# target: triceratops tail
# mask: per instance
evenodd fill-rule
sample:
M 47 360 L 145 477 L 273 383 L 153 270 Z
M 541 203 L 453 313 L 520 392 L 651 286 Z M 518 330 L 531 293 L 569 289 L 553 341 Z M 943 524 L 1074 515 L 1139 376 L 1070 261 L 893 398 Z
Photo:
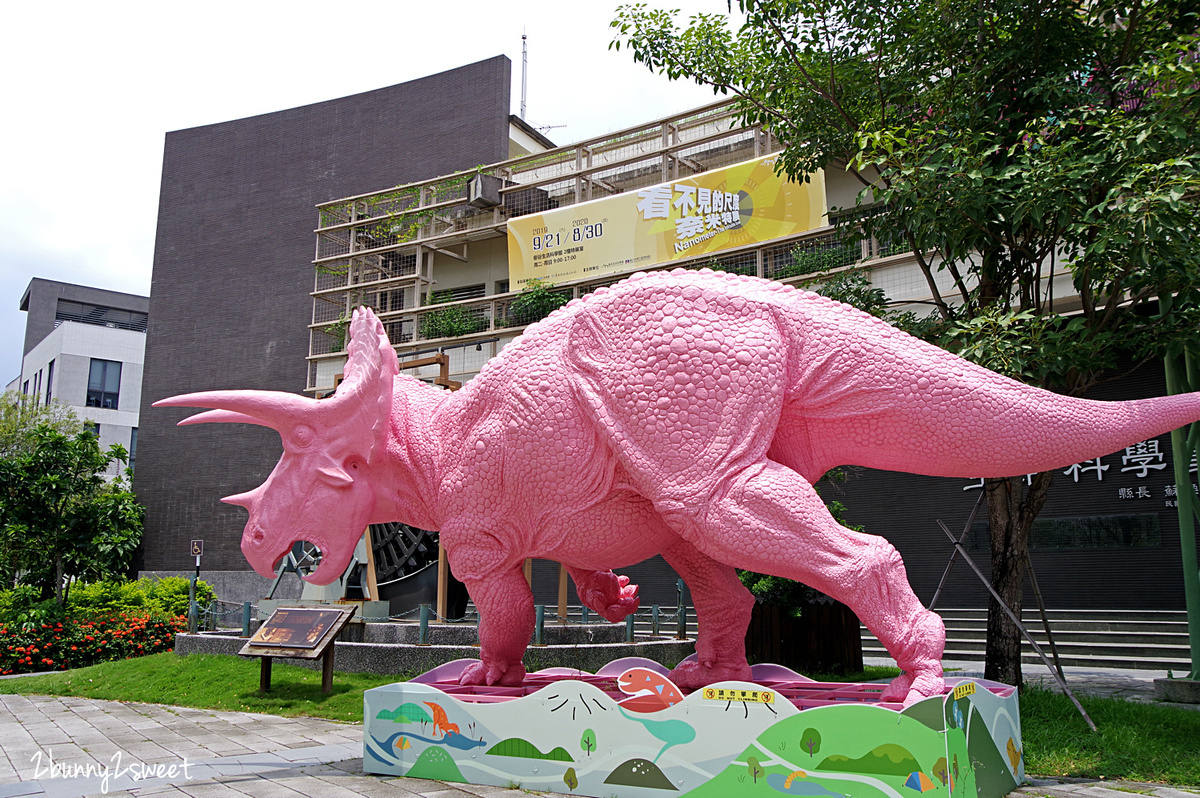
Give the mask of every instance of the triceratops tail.
M 803 364 L 793 375 L 799 389 L 785 407 L 772 455 L 790 465 L 805 464 L 805 471 L 819 476 L 823 469 L 849 464 L 935 476 L 975 478 L 1014 476 L 1059 468 L 1107 455 L 1200 419 L 1200 393 L 1117 402 L 1105 402 L 1068 397 L 1019 383 L 871 320 L 863 319 L 827 333 L 841 336 L 843 345 L 823 356 L 800 359 Z
M 1013 406 L 999 416 L 956 430 L 946 438 L 946 448 L 956 447 L 957 451 L 947 451 L 927 474 L 951 476 L 994 477 L 1012 476 L 1061 468 L 1119 451 L 1200 419 L 1200 395 L 1192 394 L 1117 402 L 1091 401 L 1042 392 L 1035 399 Z

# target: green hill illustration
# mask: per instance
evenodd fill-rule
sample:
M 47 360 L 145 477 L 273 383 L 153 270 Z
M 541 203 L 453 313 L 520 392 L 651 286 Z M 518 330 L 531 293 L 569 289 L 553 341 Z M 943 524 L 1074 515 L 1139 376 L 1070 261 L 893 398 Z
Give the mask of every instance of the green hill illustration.
M 840 755 L 832 755 L 821 761 L 816 769 L 844 772 L 907 777 L 911 772 L 923 770 L 912 754 L 902 746 L 894 744 L 884 744 L 855 759 Z
M 568 752 L 560 746 L 545 754 L 531 743 L 521 738 L 508 738 L 498 742 L 486 751 L 487 754 L 512 757 L 571 762 L 575 762 Z
M 394 710 L 381 710 L 376 717 L 383 720 L 391 720 L 398 723 L 424 723 L 433 722 L 428 712 L 419 705 L 414 703 L 406 703 Z
M 636 758 L 625 762 L 619 766 L 606 778 L 604 783 L 678 791 L 658 766 L 646 759 Z
M 439 747 L 430 747 L 423 752 L 406 775 L 410 777 L 445 781 L 462 782 L 466 781 L 453 759 L 445 750 Z

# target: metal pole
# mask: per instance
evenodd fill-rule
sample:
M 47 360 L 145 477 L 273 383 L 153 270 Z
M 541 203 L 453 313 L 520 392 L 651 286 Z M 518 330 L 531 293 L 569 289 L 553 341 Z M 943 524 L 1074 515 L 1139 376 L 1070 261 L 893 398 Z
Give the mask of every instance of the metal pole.
M 423 602 L 420 606 L 419 635 L 419 645 L 428 645 L 429 641 L 429 628 L 428 630 L 430 605 Z
M 520 116 L 523 121 L 526 115 L 527 79 L 527 37 L 524 32 L 522 35 L 522 79 L 521 83 Z
M 635 618 L 632 613 L 625 618 L 626 632 L 626 642 L 630 643 L 634 642 L 634 628 Z
M 943 589 L 958 556 L 958 549 L 955 548 L 942 576 L 934 595 L 928 606 L 929 611 L 933 611 L 937 605 Z M 985 497 L 984 491 L 982 490 L 963 529 L 962 535 L 958 539 L 957 544 L 961 544 L 970 531 L 978 511 L 982 505 Z
M 197 630 L 198 608 L 196 601 L 196 576 L 192 576 L 189 581 L 189 600 L 188 623 L 188 630 L 189 634 L 195 634 Z
M 1061 665 L 1056 645 L 1050 627 L 1044 601 L 1041 593 L 1028 551 L 1025 551 L 1025 557 L 1026 567 L 1031 583 L 1043 625 L 1047 636 L 1047 640 L 1054 662 L 1054 666 L 1060 677 L 1065 678 Z
M 652 636 L 659 636 L 660 626 L 660 606 L 656 604 L 652 606 L 651 616 Z
M 684 580 L 680 577 L 677 581 L 677 631 L 676 635 L 677 639 L 686 639 L 686 608 L 684 604 Z
M 938 519 L 938 524 L 952 542 L 961 555 L 983 583 L 991 595 L 1009 618 L 1025 636 L 1034 650 L 1050 670 L 1052 675 L 1083 717 L 1092 731 L 1098 730 L 1094 723 L 1067 685 L 1064 678 L 1060 676 L 1049 659 L 1020 620 L 997 593 L 988 580 L 942 521 Z
M 537 604 L 535 607 L 536 618 L 533 645 L 544 645 L 545 605 Z
M 242 609 L 242 637 L 250 637 L 251 610 L 251 601 L 244 601 Z
M 1191 667 L 1187 678 L 1200 679 L 1200 569 L 1198 565 L 1196 525 L 1198 500 L 1190 473 L 1190 459 L 1195 454 L 1200 424 L 1193 424 L 1171 431 L 1171 442 L 1173 466 L 1176 483 L 1176 504 L 1179 523 L 1186 616 L 1188 621 Z M 1174 395 L 1190 391 L 1196 384 L 1194 358 L 1186 349 L 1182 355 L 1182 366 L 1175 357 L 1165 357 L 1165 367 L 1168 395 Z

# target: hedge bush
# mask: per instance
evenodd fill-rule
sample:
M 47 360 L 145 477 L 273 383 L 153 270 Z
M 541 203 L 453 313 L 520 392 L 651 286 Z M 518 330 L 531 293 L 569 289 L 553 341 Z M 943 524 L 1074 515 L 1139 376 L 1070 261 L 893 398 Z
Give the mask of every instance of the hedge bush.
M 168 577 L 160 579 L 147 578 L 128 582 L 101 582 L 72 586 L 69 596 L 69 603 L 71 610 L 93 615 L 105 616 L 119 613 L 138 612 L 168 615 L 186 615 L 188 611 L 189 591 L 189 579 L 182 577 Z M 197 601 L 202 611 L 216 598 L 212 588 L 202 580 L 198 580 L 196 591 Z

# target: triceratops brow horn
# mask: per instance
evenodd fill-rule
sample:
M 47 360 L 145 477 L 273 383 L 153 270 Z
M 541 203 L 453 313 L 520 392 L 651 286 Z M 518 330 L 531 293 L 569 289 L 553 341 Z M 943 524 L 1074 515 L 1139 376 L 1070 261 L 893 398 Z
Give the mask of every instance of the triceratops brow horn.
M 177 426 L 184 426 L 205 423 L 243 423 L 264 426 L 268 426 L 265 421 L 245 414 L 227 410 L 216 409 L 203 412 L 186 418 L 178 422 Z
M 195 417 L 197 423 L 204 421 L 245 421 L 245 417 L 256 419 L 259 423 L 282 432 L 310 419 L 318 412 L 318 400 L 284 392 L 253 390 L 222 390 L 186 394 L 170 397 L 154 402 L 154 406 L 204 407 L 227 412 L 222 414 L 202 413 Z

